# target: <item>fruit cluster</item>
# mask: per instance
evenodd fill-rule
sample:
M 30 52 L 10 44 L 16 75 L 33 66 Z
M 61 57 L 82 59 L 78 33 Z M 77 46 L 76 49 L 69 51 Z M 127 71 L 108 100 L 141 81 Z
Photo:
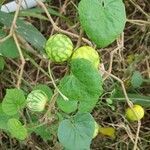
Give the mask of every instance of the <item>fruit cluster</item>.
M 99 63 L 99 56 L 96 50 L 91 47 L 87 46 L 83 46 L 75 50 L 73 50 L 73 44 L 70 38 L 67 36 L 63 34 L 55 34 L 48 39 L 45 46 L 46 53 L 51 62 L 60 63 L 74 59 L 82 58 L 86 59 L 92 63 L 94 67 L 98 69 Z M 32 111 L 35 112 L 40 112 L 44 111 L 48 98 L 46 94 L 43 91 L 39 90 L 33 90 L 32 92 L 28 94 L 27 101 L 27 108 Z
M 46 52 L 49 59 L 53 62 L 57 63 L 61 63 L 70 59 L 72 59 L 83 58 L 88 60 L 93 64 L 95 68 L 98 68 L 99 64 L 99 56 L 96 50 L 89 46 L 83 46 L 75 50 L 73 48 L 73 44 L 69 37 L 65 36 L 67 35 L 60 34 L 56 34 L 52 36 L 48 39 L 48 40 L 45 47 Z
M 94 68 L 98 69 L 100 61 L 98 52 L 96 50 L 89 46 L 85 46 L 79 47 L 80 48 L 74 50 L 73 45 L 73 44 L 70 38 L 65 35 L 61 34 L 56 34 L 52 36 L 51 36 L 46 43 L 45 47 L 46 53 L 48 57 L 50 60 L 51 61 L 55 63 L 62 63 L 66 61 L 70 61 L 70 60 L 82 58 L 87 60 L 90 61 Z M 42 112 L 45 108 L 48 98 L 46 94 L 43 91 L 39 90 L 34 90 L 28 95 L 27 100 L 27 108 L 32 111 L 35 112 Z M 126 117 L 131 121 L 137 121 L 143 118 L 144 114 L 144 109 L 139 105 L 134 105 L 133 108 L 128 108 L 126 111 Z M 95 124 L 95 130 L 93 135 L 93 139 L 98 134 L 99 130 L 99 126 L 96 122 Z

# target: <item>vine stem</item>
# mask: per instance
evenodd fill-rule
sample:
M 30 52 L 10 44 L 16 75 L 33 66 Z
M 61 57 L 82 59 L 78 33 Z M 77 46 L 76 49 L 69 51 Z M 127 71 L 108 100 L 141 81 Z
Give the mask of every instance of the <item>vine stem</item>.
M 56 84 L 53 78 L 50 66 L 50 62 L 49 60 L 48 66 L 48 70 L 50 77 L 52 81 L 52 83 L 57 92 L 61 95 L 64 100 L 67 101 L 69 100 L 59 89 Z
M 18 50 L 20 57 L 21 61 L 20 72 L 17 83 L 17 88 L 20 88 L 21 81 L 23 74 L 25 64 L 25 60 L 21 49 L 17 38 L 15 32 L 13 35 L 14 40 Z
M 129 107 L 132 108 L 133 106 L 132 102 L 129 100 L 125 87 L 123 81 L 119 78 L 112 74 L 104 70 L 100 70 L 102 71 L 109 76 L 110 76 L 116 80 L 119 81 L 122 87 L 124 95 L 125 95 L 126 100 Z
M 122 49 L 122 46 L 118 46 L 118 47 L 114 49 L 114 50 L 110 52 L 110 61 L 109 68 L 107 72 L 109 73 L 107 74 L 106 75 L 104 78 L 105 81 L 108 77 L 110 73 L 111 74 L 113 62 L 114 55 L 121 47 Z

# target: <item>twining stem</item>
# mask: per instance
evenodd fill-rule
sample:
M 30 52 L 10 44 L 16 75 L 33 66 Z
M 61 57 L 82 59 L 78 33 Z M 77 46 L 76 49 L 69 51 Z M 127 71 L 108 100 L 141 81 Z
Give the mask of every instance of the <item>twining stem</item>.
M 62 97 L 65 101 L 66 101 L 70 100 L 63 94 L 62 93 L 57 86 L 53 78 L 51 71 L 50 65 L 50 61 L 49 60 L 48 66 L 48 70 L 50 77 L 52 81 L 52 83 L 54 87 L 57 91 Z
M 18 42 L 18 40 L 15 33 L 14 32 L 13 37 L 15 42 L 20 56 L 21 62 L 22 62 L 20 68 L 20 72 L 17 83 L 17 88 L 20 88 L 21 81 L 23 74 L 25 63 L 25 61 L 22 51 Z

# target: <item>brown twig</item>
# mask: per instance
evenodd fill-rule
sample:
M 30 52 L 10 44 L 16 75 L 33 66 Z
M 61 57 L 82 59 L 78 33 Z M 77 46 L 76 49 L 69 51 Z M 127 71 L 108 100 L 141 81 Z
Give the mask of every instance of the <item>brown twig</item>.
M 68 31 L 62 29 L 57 26 L 49 13 L 44 3 L 39 0 L 36 0 L 38 4 L 42 7 L 46 14 L 53 27 L 55 31 L 60 32 L 67 35 L 78 39 L 79 37 L 79 35 L 72 33 Z M 88 39 L 84 38 L 81 39 L 86 43 L 91 46 L 93 46 L 93 45 Z
M 16 27 L 16 23 L 18 16 L 21 5 L 23 0 L 19 0 L 16 10 L 13 20 L 11 26 L 9 34 L 5 37 L 1 39 L 0 38 L 0 43 L 4 42 L 5 41 L 11 37 L 13 36 L 14 31 Z
M 129 107 L 132 107 L 134 105 L 132 103 L 129 99 L 124 85 L 123 81 L 119 78 L 112 74 L 107 71 L 103 70 L 100 71 L 102 71 L 109 76 L 113 78 L 119 82 L 120 82 L 121 85 L 123 90 L 124 96 L 125 94 L 126 101 Z
M 59 93 L 56 91 L 55 91 L 52 97 L 48 106 L 48 107 L 47 111 L 41 119 L 42 122 L 44 122 L 42 121 L 47 122 L 47 119 L 46 119 L 48 115 L 52 110 L 52 109 L 54 106 L 57 99 Z
M 128 0 L 142 13 L 149 19 L 150 19 L 150 16 L 138 5 L 132 0 Z
M 13 33 L 13 37 L 15 42 L 20 56 L 21 62 L 20 69 L 20 73 L 18 79 L 16 87 L 17 85 L 17 88 L 20 88 L 21 81 L 24 69 L 25 64 L 25 60 L 21 49 L 17 38 L 15 33 Z
M 134 145 L 133 150 L 137 150 L 137 147 L 139 136 L 141 124 L 141 121 L 138 121 L 138 125 L 136 134 L 135 141 Z
M 65 11 L 65 9 L 69 0 L 65 0 L 63 5 L 60 10 L 60 14 L 63 14 Z M 60 17 L 57 17 L 56 21 L 55 22 L 56 26 L 58 24 Z M 54 31 L 54 27 L 51 32 L 52 35 Z
M 113 62 L 114 54 L 123 46 L 119 46 L 116 48 L 112 51 L 111 51 L 110 55 L 110 59 L 109 68 L 107 72 L 109 73 L 107 74 L 106 75 L 104 78 L 105 81 L 109 76 L 109 74 L 111 74 Z
M 139 20 L 127 19 L 127 22 L 134 24 L 141 25 L 150 25 L 150 21 Z
M 147 68 L 148 72 L 147 70 L 148 74 L 149 79 L 150 77 L 150 65 L 148 59 L 148 57 L 146 57 L 146 64 Z
M 120 82 L 120 83 L 122 87 L 123 92 L 127 103 L 128 105 L 131 109 L 137 118 L 139 117 L 137 115 L 133 108 L 133 104 L 130 100 L 127 94 L 123 81 L 119 78 L 112 74 L 104 70 L 101 70 L 105 73 L 119 82 Z M 141 121 L 139 119 L 138 124 L 138 126 L 135 139 L 134 146 L 133 150 L 139 149 L 137 147 L 138 140 L 139 138 L 139 134 L 141 125 Z
M 25 62 L 24 55 L 23 57 L 22 51 L 19 44 L 15 31 L 17 18 L 18 18 L 20 8 L 23 0 L 19 0 L 15 13 L 13 20 L 11 25 L 9 34 L 5 37 L 1 39 L 0 38 L 0 43 L 4 42 L 5 41 L 11 37 L 13 36 L 14 40 L 18 50 L 20 56 L 21 62 L 20 71 L 17 83 L 16 87 L 17 85 L 17 88 L 20 88 L 21 81 L 23 73 Z
M 80 47 L 82 39 L 83 34 L 83 30 L 81 29 L 80 28 L 80 33 L 76 46 L 75 50 L 76 49 L 79 47 Z

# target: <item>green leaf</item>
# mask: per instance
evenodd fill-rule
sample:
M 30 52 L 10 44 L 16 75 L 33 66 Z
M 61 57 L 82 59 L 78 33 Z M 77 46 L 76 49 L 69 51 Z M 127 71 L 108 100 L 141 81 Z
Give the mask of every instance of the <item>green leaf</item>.
M 11 134 L 11 136 L 16 138 L 20 140 L 25 140 L 27 137 L 27 130 L 21 123 L 18 119 L 12 118 L 13 119 L 9 119 L 8 124 L 7 122 L 8 129 Z
M 99 97 L 102 93 L 102 79 L 100 74 L 97 69 L 94 68 L 90 61 L 89 61 L 85 59 L 75 59 L 71 61 L 71 64 L 70 75 L 65 76 L 60 82 L 59 88 L 62 93 L 69 98 L 69 101 L 63 102 L 61 101 L 64 101 L 61 96 L 58 98 L 57 103 L 60 109 L 67 113 L 75 111 L 77 108 L 77 102 L 78 104 L 78 108 L 80 112 L 90 112 L 95 106 L 99 98 Z
M 26 100 L 25 102 L 25 98 L 24 93 L 22 90 L 18 89 L 7 89 L 6 92 L 6 94 L 3 100 L 2 104 L 2 108 L 3 110 L 6 114 L 12 116 L 10 115 L 14 115 L 18 113 L 19 113 L 20 110 L 24 108 Z
M 45 142 L 52 139 L 52 135 L 56 135 L 56 133 L 58 128 L 58 124 L 57 122 L 49 125 L 50 124 L 46 124 L 42 125 L 43 124 L 39 122 L 39 120 L 41 116 L 37 115 L 37 117 L 35 114 L 31 114 L 30 116 L 32 120 L 32 123 L 28 125 L 28 132 L 31 133 L 33 132 L 37 135 L 41 137 Z M 50 113 L 48 117 L 50 118 L 51 117 Z
M 133 88 L 138 88 L 142 85 L 143 81 L 143 78 L 140 72 L 139 71 L 135 71 L 132 76 L 131 81 L 131 85 L 132 83 Z
M 2 109 L 2 104 L 0 104 L 0 129 L 7 130 L 8 130 L 7 125 L 8 120 L 13 116 L 10 116 L 4 113 Z M 19 118 L 19 117 L 20 116 L 16 115 L 12 117 Z
M 50 101 L 53 94 L 52 90 L 51 89 L 51 88 L 44 84 L 40 84 L 36 85 L 33 89 L 34 90 L 42 90 L 44 93 L 45 91 L 45 93 L 48 97 L 48 101 L 49 99 Z
M 33 17 L 44 20 L 48 20 L 48 18 L 41 14 L 44 13 L 44 10 L 40 8 L 31 8 L 33 9 L 24 10 L 20 11 L 19 16 L 24 16 Z M 49 8 L 47 9 L 50 14 L 60 17 L 65 17 L 63 16 L 58 12 L 51 8 Z
M 79 16 L 80 22 L 83 28 L 90 39 L 99 47 L 105 47 L 112 43 L 122 32 L 125 26 L 126 18 L 125 8 L 123 3 L 122 0 L 81 0 L 79 4 L 78 11 L 79 9 Z
M 65 112 L 68 113 L 70 113 L 76 111 L 76 110 L 78 107 L 78 101 L 74 101 L 68 100 L 70 101 L 65 101 L 61 98 L 59 97 L 57 101 L 57 103 L 60 109 Z
M 30 17 L 37 18 L 43 20 L 48 20 L 44 15 L 37 13 L 33 11 L 31 10 L 33 9 L 29 10 L 30 9 L 26 10 L 20 11 L 19 16 L 26 17 Z M 34 7 L 34 9 L 35 9 L 35 8 Z
M 45 141 L 52 139 L 51 138 L 51 129 L 48 127 L 44 125 L 45 126 L 41 126 L 34 129 L 34 132 L 38 135 Z
M 63 120 L 60 124 L 58 130 L 58 138 L 60 142 L 66 149 L 73 150 L 85 150 L 89 149 L 91 142 L 95 127 L 95 123 L 94 119 L 91 115 L 87 113 L 82 113 L 84 114 L 77 114 L 73 117 L 72 118 Z
M 16 26 L 17 24 L 16 32 L 21 36 L 33 46 L 38 50 L 43 52 L 44 50 L 44 48 L 46 41 L 45 37 L 30 23 L 26 21 L 19 19 L 17 19 Z M 0 11 L 0 22 L 4 25 L 8 27 L 10 27 L 12 23 L 13 19 L 13 15 Z
M 52 138 L 53 136 L 51 135 L 55 135 L 56 137 L 56 133 L 58 128 L 58 124 L 54 124 L 56 123 L 49 125 L 45 125 L 36 127 L 36 126 L 32 129 L 32 133 L 33 132 L 37 135 L 38 135 L 45 141 L 52 140 Z M 39 126 L 39 123 L 38 124 Z
M 13 38 L 9 38 L 9 39 L 1 43 L 0 44 L 0 54 L 3 56 L 11 58 L 15 58 L 19 57 L 19 55 L 18 50 L 14 41 Z M 6 36 L 6 33 L 4 32 L 0 29 L 0 38 L 2 38 Z
M 5 62 L 2 56 L 0 56 L 0 70 L 1 72 L 4 68 Z

